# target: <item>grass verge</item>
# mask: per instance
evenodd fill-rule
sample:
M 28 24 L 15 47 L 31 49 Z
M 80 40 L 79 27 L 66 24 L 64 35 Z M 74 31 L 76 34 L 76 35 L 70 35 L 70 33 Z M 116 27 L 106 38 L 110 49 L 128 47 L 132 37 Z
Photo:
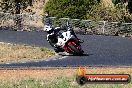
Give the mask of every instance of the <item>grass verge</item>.
M 131 88 L 132 86 L 132 82 L 128 84 L 88 84 L 81 86 L 76 83 L 76 78 L 77 70 L 79 69 L 75 69 L 69 68 L 71 69 L 55 69 L 43 70 L 45 69 L 37 70 L 31 70 L 33 69 L 25 70 L 0 70 L 0 75 L 1 73 L 0 80 L 0 88 Z M 86 70 L 88 74 L 130 74 L 132 77 L 132 68 L 117 68 L 113 67 L 111 68 L 107 67 L 103 68 L 104 67 L 96 68 L 92 68 L 90 67 L 86 69 Z
M 41 59 L 45 59 L 55 55 L 55 52 L 52 50 L 48 49 L 44 47 L 37 47 L 25 45 L 10 44 L 8 43 L 0 43 L 0 63 L 15 62 L 17 62 L 23 60 L 32 60 Z

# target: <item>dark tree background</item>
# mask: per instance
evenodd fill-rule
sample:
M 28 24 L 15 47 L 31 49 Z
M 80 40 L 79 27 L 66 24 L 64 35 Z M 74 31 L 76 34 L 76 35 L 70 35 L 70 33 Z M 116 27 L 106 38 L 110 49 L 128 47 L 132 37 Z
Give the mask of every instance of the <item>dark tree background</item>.
M 128 9 L 131 14 L 132 12 L 132 0 L 128 0 Z
M 31 0 L 1 0 L 0 4 L 2 5 L 0 6 L 2 11 L 2 12 L 6 12 L 13 13 L 20 14 L 20 11 L 26 9 L 28 5 L 29 6 L 32 6 L 32 2 L 34 1 Z
M 2 0 L 0 4 L 2 5 L 0 6 L 2 11 L 2 12 L 16 14 L 21 14 L 21 11 L 25 9 L 29 6 L 32 6 L 32 2 L 34 1 L 31 0 Z M 19 15 L 15 15 L 14 21 L 15 25 L 13 29 L 16 30 L 21 30 L 22 28 L 22 23 L 21 25 L 22 19 L 23 18 Z
M 45 10 L 49 12 L 51 16 L 64 17 L 76 18 L 81 19 L 86 19 L 87 17 L 86 15 L 88 10 L 92 8 L 92 6 L 96 5 L 98 1 L 96 0 L 49 0 L 46 5 L 45 8 Z
M 127 5 L 128 9 L 128 10 L 131 14 L 132 12 L 132 0 L 112 0 L 112 2 L 116 5 L 120 3 L 123 3 L 121 4 L 128 2 L 128 7 Z

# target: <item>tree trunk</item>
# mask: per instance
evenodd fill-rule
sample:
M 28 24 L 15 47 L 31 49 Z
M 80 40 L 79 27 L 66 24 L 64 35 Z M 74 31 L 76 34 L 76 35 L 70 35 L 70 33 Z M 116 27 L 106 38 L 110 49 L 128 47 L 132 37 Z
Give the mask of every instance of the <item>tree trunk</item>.
M 16 26 L 15 30 L 21 30 L 21 20 L 22 20 L 20 15 L 17 14 L 20 14 L 21 8 L 20 0 L 15 0 L 15 12 L 16 10 L 15 15 L 16 13 L 15 17 L 16 15 L 15 20 Z
M 132 12 L 132 0 L 128 0 L 128 9 L 131 14 Z

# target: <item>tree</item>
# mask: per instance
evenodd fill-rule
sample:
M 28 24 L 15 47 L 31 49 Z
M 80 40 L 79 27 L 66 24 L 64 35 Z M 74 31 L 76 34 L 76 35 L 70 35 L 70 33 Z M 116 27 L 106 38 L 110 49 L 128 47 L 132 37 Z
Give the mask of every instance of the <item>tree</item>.
M 64 17 L 76 18 L 81 19 L 86 19 L 87 16 L 86 15 L 88 10 L 90 10 L 93 5 L 97 4 L 97 0 L 49 0 L 46 4 L 45 8 L 46 9 L 44 10 L 49 12 L 51 16 Z
M 129 0 L 128 3 L 128 9 L 131 14 L 132 12 L 132 0 Z
M 113 0 L 111 1 L 115 4 L 114 5 L 122 4 L 123 6 L 124 3 L 128 3 L 127 8 L 128 6 L 128 10 L 131 14 L 132 12 L 132 0 Z
M 1 8 L 3 12 L 8 12 L 15 13 L 19 14 L 21 9 L 26 9 L 28 5 L 29 6 L 32 6 L 32 2 L 34 1 L 31 0 L 2 0 L 1 3 Z M 17 10 L 17 11 L 16 12 L 16 10 Z
M 21 10 L 23 10 L 27 8 L 27 6 L 31 6 L 32 4 L 32 0 L 2 0 L 2 1 L 1 5 L 2 9 L 1 8 L 2 12 L 6 12 L 16 14 L 21 14 Z M 15 25 L 14 30 L 19 30 L 17 29 L 21 30 L 22 26 L 21 25 L 22 20 L 21 16 L 17 15 L 15 15 L 14 21 Z

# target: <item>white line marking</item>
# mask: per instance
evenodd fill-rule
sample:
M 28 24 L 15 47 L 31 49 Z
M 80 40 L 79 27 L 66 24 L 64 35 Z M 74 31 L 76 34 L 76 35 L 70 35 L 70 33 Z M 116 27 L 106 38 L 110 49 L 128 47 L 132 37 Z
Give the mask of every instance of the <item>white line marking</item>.
M 55 59 L 50 59 L 53 60 L 57 60 Z
M 40 62 L 38 61 L 33 61 L 36 62 Z
M 48 61 L 50 60 L 46 60 L 44 61 Z
M 9 64 L 11 63 L 7 63 L 5 64 Z
M 59 60 L 69 57 L 70 56 L 64 56 L 59 58 L 49 59 L 48 59 L 44 61 L 49 61 L 54 60 L 52 61 Z M 36 62 L 41 62 L 39 61 L 33 61 Z M 28 63 L 26 62 L 20 62 L 23 63 Z M 11 63 L 5 63 L 8 64 L 13 64 Z
M 63 59 L 68 57 L 69 56 L 66 56 L 62 57 L 57 59 Z

